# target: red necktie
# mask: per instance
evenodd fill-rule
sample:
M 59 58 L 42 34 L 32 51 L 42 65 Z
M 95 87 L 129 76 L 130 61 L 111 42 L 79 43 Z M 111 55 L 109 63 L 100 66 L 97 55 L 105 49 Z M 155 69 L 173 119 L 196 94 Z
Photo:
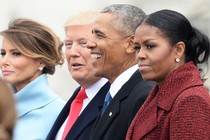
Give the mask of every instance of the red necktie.
M 70 109 L 69 117 L 65 127 L 64 132 L 62 136 L 62 140 L 64 140 L 69 131 L 76 120 L 77 119 L 82 108 L 83 102 L 84 99 L 88 97 L 87 96 L 85 92 L 85 89 L 82 88 L 79 92 L 78 94 L 72 103 Z

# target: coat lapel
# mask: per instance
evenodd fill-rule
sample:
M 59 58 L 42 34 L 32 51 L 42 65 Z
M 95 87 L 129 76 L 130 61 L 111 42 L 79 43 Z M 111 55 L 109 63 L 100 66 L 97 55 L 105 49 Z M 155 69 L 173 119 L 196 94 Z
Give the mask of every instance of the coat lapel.
M 129 130 L 127 136 L 128 134 L 127 138 L 134 139 L 132 138 L 139 139 L 140 139 L 156 127 L 157 123 L 157 117 L 158 101 L 158 97 L 155 96 L 159 88 L 157 86 L 153 88 L 150 94 L 145 102 L 142 106 L 140 110 L 137 113 L 134 119 L 133 120 Z M 130 133 L 129 131 L 132 131 L 135 130 L 135 132 Z M 140 126 L 145 126 L 143 127 L 138 127 Z M 140 118 L 142 119 L 139 119 Z
M 138 70 L 131 76 L 131 77 L 122 87 L 117 93 L 110 103 L 106 110 L 105 111 L 103 115 L 104 116 L 98 116 L 98 117 L 94 125 L 93 133 L 93 137 L 102 138 L 103 136 L 103 135 L 109 127 L 112 122 L 118 115 L 120 111 L 120 106 L 122 101 L 128 97 L 131 91 L 136 84 L 141 80 L 142 80 L 141 76 Z M 97 126 L 103 126 L 99 129 L 101 130 L 97 129 Z
M 157 102 L 155 102 L 153 101 L 152 103 L 148 105 L 147 109 L 144 110 L 142 115 L 141 116 L 142 119 L 139 119 L 137 123 L 142 125 L 143 126 L 145 127 L 139 127 L 139 129 L 137 129 L 138 138 L 140 139 L 156 127 L 157 123 Z
M 80 116 L 78 118 L 67 135 L 66 139 L 71 139 L 73 140 L 78 138 L 76 137 L 80 137 L 79 136 L 87 126 L 95 121 L 97 117 L 100 112 L 101 107 L 102 107 L 105 96 L 109 89 L 110 85 L 108 82 L 99 90 L 99 91 L 96 95 L 84 110 Z
M 100 134 L 104 134 L 107 129 L 118 114 L 120 110 L 120 103 L 119 99 L 116 99 L 116 101 L 110 103 L 110 104 L 107 108 L 103 115 L 104 116 L 98 116 L 99 118 L 97 119 L 98 123 L 97 125 L 102 126 L 100 130 L 96 128 L 95 130 L 98 131 L 100 131 L 100 133 L 96 132 L 93 132 L 97 135 Z M 101 137 L 102 137 L 102 135 L 98 136 Z
M 78 87 L 74 92 L 73 94 L 64 107 L 61 111 L 51 129 L 46 139 L 47 140 L 49 140 L 54 139 L 58 132 L 60 128 L 68 116 L 69 115 L 70 107 L 70 106 L 72 102 L 75 98 L 77 96 L 78 92 L 79 91 L 81 87 Z

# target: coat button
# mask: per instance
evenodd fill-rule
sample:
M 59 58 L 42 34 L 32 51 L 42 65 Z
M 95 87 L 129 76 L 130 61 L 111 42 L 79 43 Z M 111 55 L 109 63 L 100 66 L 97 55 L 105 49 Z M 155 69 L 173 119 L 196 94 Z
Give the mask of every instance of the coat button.
M 111 113 L 110 111 L 109 116 L 112 116 L 112 112 Z

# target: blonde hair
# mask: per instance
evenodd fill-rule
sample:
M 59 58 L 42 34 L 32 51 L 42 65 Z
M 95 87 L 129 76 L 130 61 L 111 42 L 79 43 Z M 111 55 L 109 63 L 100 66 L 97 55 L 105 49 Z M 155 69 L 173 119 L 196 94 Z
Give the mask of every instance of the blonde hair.
M 69 17 L 65 23 L 64 26 L 66 30 L 68 26 L 74 25 L 78 25 L 91 24 L 94 22 L 99 13 L 98 11 L 84 11 L 82 12 L 81 12 L 74 16 Z
M 33 58 L 38 59 L 46 65 L 43 70 L 43 73 L 54 74 L 56 65 L 62 65 L 64 61 L 63 53 L 62 52 L 62 48 L 63 44 L 53 31 L 49 28 L 48 27 L 37 22 L 29 19 L 24 19 L 20 18 L 14 20 L 10 22 L 8 29 L 5 30 L 1 32 L 0 33 L 2 35 L 9 40 L 12 44 L 16 46 L 19 51 L 24 55 Z
M 14 100 L 12 94 L 12 92 L 6 84 L 0 79 L 0 140 L 12 140 L 13 130 L 15 124 L 16 116 Z

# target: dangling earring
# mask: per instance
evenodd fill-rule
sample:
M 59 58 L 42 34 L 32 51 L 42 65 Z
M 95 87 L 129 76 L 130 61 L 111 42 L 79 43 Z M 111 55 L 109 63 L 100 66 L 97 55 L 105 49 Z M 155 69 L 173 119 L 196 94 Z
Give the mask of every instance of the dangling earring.
M 177 58 L 174 60 L 178 63 L 181 61 L 179 60 L 181 59 Z
M 43 67 L 39 67 L 39 70 L 42 71 L 43 69 Z

